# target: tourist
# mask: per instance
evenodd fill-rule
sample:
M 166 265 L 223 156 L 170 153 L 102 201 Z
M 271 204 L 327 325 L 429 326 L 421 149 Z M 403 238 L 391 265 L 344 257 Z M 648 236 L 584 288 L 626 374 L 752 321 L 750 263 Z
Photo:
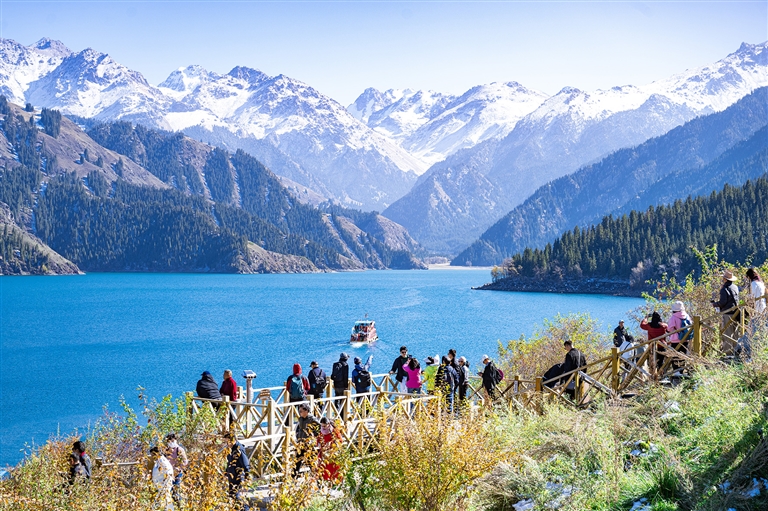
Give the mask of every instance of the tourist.
M 356 393 L 360 394 L 370 392 L 372 382 L 372 378 L 369 370 L 374 355 L 371 354 L 364 365 L 360 357 L 355 357 L 354 362 L 355 366 L 352 372 L 352 381 L 355 386 Z
M 232 371 L 230 369 L 226 369 L 223 374 L 223 381 L 219 390 L 221 397 L 228 396 L 231 402 L 238 402 L 238 387 L 232 375 Z
M 458 364 L 459 368 L 458 377 L 458 397 L 459 403 L 462 407 L 466 402 L 469 385 L 470 371 L 466 358 L 463 356 L 458 358 Z
M 662 337 L 666 335 L 668 325 L 662 321 L 659 313 L 655 311 L 644 318 L 643 318 L 640 324 L 640 329 L 647 331 L 648 340 L 658 339 L 655 344 L 656 350 L 656 354 L 655 359 L 651 359 L 651 363 L 655 363 L 656 367 L 654 370 L 660 369 L 662 366 L 664 358 L 664 350 L 667 346 L 667 345 Z
M 337 483 L 341 482 L 340 466 L 332 458 L 337 451 L 341 442 L 341 434 L 334 425 L 328 418 L 324 417 L 320 420 L 320 433 L 318 437 L 318 442 L 319 446 L 318 457 L 321 478 L 326 481 Z
M 564 347 L 566 351 L 565 359 L 562 368 L 562 373 L 566 379 L 571 378 L 571 375 L 568 375 L 569 372 L 585 368 L 587 364 L 585 356 L 578 349 L 574 348 L 571 340 L 566 340 L 564 343 Z M 575 374 L 565 389 L 565 394 L 566 392 L 573 401 L 575 399 L 576 391 L 576 377 Z
M 620 348 L 626 342 L 633 343 L 634 339 L 632 335 L 628 333 L 624 325 L 624 321 L 620 320 L 617 327 L 614 329 L 613 342 L 615 347 Z
M 403 369 L 407 375 L 405 383 L 406 389 L 409 394 L 420 394 L 422 386 L 421 370 L 420 365 L 417 359 L 413 357 L 409 357 L 408 363 L 403 366 Z
M 347 362 L 349 355 L 343 352 L 340 355 L 339 360 L 333 364 L 331 379 L 333 383 L 334 391 L 334 396 L 343 396 L 349 387 L 349 368 Z
M 488 405 L 495 401 L 497 396 L 496 389 L 497 386 L 501 380 L 499 372 L 494 363 L 488 355 L 483 355 L 482 360 L 484 367 L 483 371 L 477 373 L 482 377 L 482 385 L 485 390 L 488 397 Z
M 151 474 L 152 481 L 156 487 L 157 491 L 154 508 L 170 511 L 174 511 L 174 502 L 172 497 L 172 493 L 174 478 L 174 470 L 169 460 L 162 454 L 156 445 L 150 449 L 150 457 L 153 462 L 152 475 Z
M 459 367 L 458 360 L 456 356 L 456 350 L 454 349 L 449 349 L 448 353 L 448 357 L 450 364 L 458 374 L 459 371 Z
M 674 332 L 683 328 L 688 327 L 693 323 L 686 311 L 682 301 L 675 301 L 672 305 L 672 314 L 668 322 L 667 332 Z M 687 328 L 676 333 L 671 333 L 668 339 L 671 348 L 684 354 L 688 354 L 688 344 L 693 336 L 693 328 Z
M 327 383 L 327 376 L 323 369 L 321 369 L 316 361 L 312 361 L 310 364 L 311 369 L 308 375 L 308 380 L 310 387 L 310 392 L 315 399 L 320 399 L 323 397 Z
M 313 451 L 314 445 L 310 445 L 309 439 L 314 438 L 319 429 L 320 423 L 317 418 L 310 414 L 309 406 L 303 403 L 298 406 L 299 416 L 296 427 L 296 439 L 298 444 L 296 455 L 296 463 L 294 467 L 293 476 L 298 477 L 302 464 Z
M 396 383 L 393 383 L 396 392 L 400 392 L 403 391 L 403 383 L 407 377 L 407 373 L 403 370 L 403 366 L 408 362 L 408 351 L 406 346 L 400 346 L 400 356 L 395 359 L 389 372 L 390 375 L 396 375 L 395 377 Z
M 749 268 L 746 273 L 746 275 L 750 282 L 750 297 L 755 300 L 754 305 L 756 314 L 762 314 L 766 309 L 766 297 L 765 299 L 766 288 L 764 283 L 755 268 Z
M 293 373 L 287 378 L 285 386 L 291 403 L 305 401 L 310 388 L 309 382 L 307 378 L 303 376 L 301 365 L 298 363 L 293 364 Z
M 72 486 L 79 482 L 87 480 L 85 468 L 82 463 L 78 454 L 72 452 L 69 456 L 70 469 L 69 474 L 69 485 Z
M 217 385 L 212 375 L 209 371 L 204 371 L 201 376 L 201 378 L 197 383 L 196 390 L 198 397 L 213 400 L 221 400 L 221 394 Z
M 425 359 L 426 367 L 423 372 L 423 381 L 426 385 L 427 394 L 431 395 L 435 394 L 436 373 L 438 369 L 438 365 L 437 363 L 438 357 L 437 355 L 434 357 L 429 356 Z
M 83 467 L 84 472 L 87 479 L 91 478 L 92 463 L 90 457 L 86 451 L 85 443 L 81 441 L 77 441 L 73 443 L 72 452 L 78 456 Z
M 441 386 L 446 400 L 447 409 L 448 413 L 453 413 L 455 397 L 458 385 L 458 381 L 459 377 L 457 371 L 452 367 L 450 359 L 444 355 L 441 361 L 441 366 L 438 370 L 437 381 Z M 442 379 L 440 378 L 441 368 L 442 370 Z
M 723 314 L 721 326 L 721 351 L 726 355 L 733 355 L 736 344 L 738 322 L 739 320 L 739 312 L 737 307 L 739 302 L 739 291 L 738 287 L 735 283 L 737 279 L 730 270 L 726 270 L 722 277 L 722 285 L 719 295 L 719 300 L 710 302 Z
M 184 471 L 188 466 L 189 462 L 185 449 L 179 444 L 175 433 L 169 433 L 166 437 L 166 457 L 171 464 L 174 470 L 174 478 L 172 492 L 173 500 L 178 503 L 181 499 L 181 483 Z
M 228 484 L 228 491 L 230 499 L 236 503 L 240 500 L 239 492 L 241 487 L 247 480 L 250 470 L 250 463 L 244 447 L 236 438 L 233 433 L 228 432 L 223 435 L 229 449 L 226 462 L 227 464 L 225 472 Z M 248 506 L 244 503 L 240 508 L 247 511 Z

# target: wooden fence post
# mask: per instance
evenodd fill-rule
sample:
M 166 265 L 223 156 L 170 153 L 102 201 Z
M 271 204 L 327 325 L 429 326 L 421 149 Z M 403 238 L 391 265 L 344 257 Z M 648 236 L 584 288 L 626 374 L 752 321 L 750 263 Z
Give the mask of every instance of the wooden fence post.
M 185 393 L 186 396 L 187 412 L 190 417 L 192 415 L 194 410 L 192 402 L 193 401 L 194 393 L 190 391 Z
M 543 384 L 543 378 L 541 377 L 536 377 L 535 382 L 535 392 L 541 392 L 543 391 L 543 387 L 542 382 Z
M 620 366 L 619 361 L 619 350 L 616 346 L 611 349 L 611 380 L 612 390 L 616 392 L 619 390 L 620 381 L 619 378 L 619 370 Z
M 225 409 L 225 414 L 224 423 L 226 431 L 229 432 L 231 427 L 230 420 L 230 408 L 229 410 L 230 397 L 228 396 L 223 396 L 223 405 Z
M 694 355 L 698 356 L 702 356 L 702 343 L 701 318 L 698 314 L 693 317 L 693 334 L 692 351 Z
M 275 417 L 274 400 L 270 397 L 266 403 L 267 409 L 266 413 L 267 419 L 267 433 L 270 437 L 270 453 L 272 453 L 274 449 L 274 439 L 272 436 L 275 431 Z
M 352 394 L 350 388 L 345 389 L 344 397 L 345 396 L 343 408 L 343 414 L 342 421 L 346 422 L 350 421 L 351 411 L 351 404 Z
M 290 445 L 292 434 L 292 428 L 287 428 L 284 432 L 282 451 L 283 461 L 283 470 L 284 474 L 288 474 L 289 470 L 290 460 Z

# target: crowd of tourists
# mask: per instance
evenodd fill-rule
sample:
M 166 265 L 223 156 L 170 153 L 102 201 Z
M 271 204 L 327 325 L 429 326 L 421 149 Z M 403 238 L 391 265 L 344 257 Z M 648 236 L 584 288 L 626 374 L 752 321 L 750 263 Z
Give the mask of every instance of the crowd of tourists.
M 766 309 L 765 285 L 755 268 L 751 268 L 745 273 L 750 285 L 741 292 L 737 284 L 738 278 L 730 271 L 725 271 L 722 276 L 722 284 L 717 298 L 710 301 L 715 310 L 722 313 L 720 329 L 720 351 L 726 356 L 743 356 L 749 349 L 748 338 L 742 335 L 739 329 L 742 311 L 739 309 L 740 297 L 745 294 L 754 301 L 754 311 L 757 316 L 762 315 Z M 689 344 L 693 339 L 692 318 L 687 312 L 683 301 L 676 301 L 672 304 L 670 317 L 665 322 L 660 313 L 655 311 L 643 318 L 638 326 L 647 333 L 648 340 L 659 339 L 657 343 L 662 349 L 657 351 L 655 362 L 657 367 L 662 367 L 666 358 L 675 358 L 667 356 L 672 350 L 685 354 L 689 354 Z M 614 345 L 622 351 L 628 350 L 637 345 L 634 338 L 626 329 L 623 321 L 620 321 L 614 332 L 613 339 Z M 643 352 L 637 349 L 633 358 L 639 358 Z M 625 356 L 632 356 L 630 351 Z M 670 365 L 675 366 L 674 359 Z
M 440 394 L 445 398 L 449 411 L 458 411 L 459 404 L 465 402 L 469 396 L 470 364 L 464 356 L 458 357 L 455 349 L 450 349 L 442 358 L 438 355 L 425 357 L 423 369 L 417 358 L 409 354 L 407 346 L 400 346 L 400 354 L 393 362 L 389 372 L 395 392 L 405 394 Z M 337 362 L 333 363 L 330 376 L 313 360 L 309 365 L 309 371 L 305 376 L 301 363 L 293 364 L 292 372 L 285 381 L 285 390 L 289 403 L 306 401 L 311 396 L 315 399 L 322 399 L 328 391 L 328 397 L 345 395 L 353 390 L 359 402 L 363 397 L 358 395 L 370 393 L 374 383 L 370 369 L 374 355 L 369 355 L 365 361 L 356 356 L 349 365 L 350 355 L 342 351 Z M 198 397 L 214 400 L 219 400 L 226 396 L 235 403 L 238 399 L 238 388 L 230 370 L 225 370 L 223 382 L 219 388 L 210 371 L 203 372 L 196 388 Z M 496 397 L 496 388 L 503 379 L 503 373 L 488 356 L 484 355 L 482 359 L 483 369 L 476 374 L 482 379 L 482 388 L 492 402 Z

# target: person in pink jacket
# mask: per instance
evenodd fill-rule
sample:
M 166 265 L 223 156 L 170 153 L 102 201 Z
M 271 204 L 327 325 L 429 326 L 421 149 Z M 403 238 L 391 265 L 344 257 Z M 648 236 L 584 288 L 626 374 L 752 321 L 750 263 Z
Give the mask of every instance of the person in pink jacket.
M 687 347 L 693 336 L 692 320 L 685 310 L 684 305 L 682 301 L 675 301 L 672 306 L 672 314 L 667 324 L 667 332 L 673 332 L 682 328 L 688 327 L 687 329 L 670 335 L 668 339 L 671 348 L 683 353 L 688 353 Z
M 422 383 L 421 374 L 421 369 L 418 360 L 412 357 L 409 357 L 408 362 L 402 366 L 407 376 L 406 385 L 407 393 L 420 394 L 421 392 Z

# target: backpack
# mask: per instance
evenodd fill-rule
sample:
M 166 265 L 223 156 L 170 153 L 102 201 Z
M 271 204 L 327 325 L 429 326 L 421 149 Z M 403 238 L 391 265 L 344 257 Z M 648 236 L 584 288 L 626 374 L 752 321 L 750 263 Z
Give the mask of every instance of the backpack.
M 361 388 L 369 388 L 371 385 L 371 376 L 369 371 L 363 369 L 358 371 L 356 379 L 356 383 L 360 385 Z
M 495 368 L 495 372 L 493 376 L 494 381 L 496 385 L 500 384 L 504 379 L 504 375 L 503 371 L 497 368 Z
M 296 399 L 305 400 L 306 396 L 303 385 L 302 377 L 297 375 L 293 375 L 290 379 L 290 389 L 289 393 L 291 399 Z
M 314 376 L 314 382 L 312 385 L 312 389 L 324 389 L 327 384 L 326 376 L 324 372 L 320 368 L 312 369 Z
M 691 339 L 692 335 L 692 327 L 691 329 L 692 322 L 689 317 L 684 317 L 686 318 L 681 318 L 680 323 L 680 328 L 686 328 L 678 333 L 678 339 L 681 341 L 686 341 Z

